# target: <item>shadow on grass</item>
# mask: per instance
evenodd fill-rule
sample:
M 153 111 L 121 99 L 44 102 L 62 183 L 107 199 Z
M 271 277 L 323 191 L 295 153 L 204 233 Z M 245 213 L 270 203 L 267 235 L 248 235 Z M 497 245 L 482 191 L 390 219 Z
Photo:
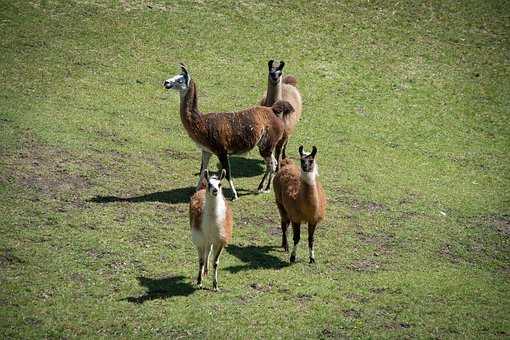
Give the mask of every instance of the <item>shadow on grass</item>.
M 261 159 L 253 159 L 236 156 L 229 156 L 233 180 L 237 178 L 250 177 L 255 177 L 261 175 L 265 172 L 265 162 Z M 214 171 L 215 167 L 213 162 L 211 161 L 208 168 Z M 217 161 L 216 166 L 217 169 L 221 169 L 221 165 Z M 197 172 L 193 175 L 197 176 L 200 174 Z
M 184 281 L 185 277 L 183 276 L 177 276 L 173 277 L 161 278 L 155 279 L 143 277 L 138 277 L 139 284 L 147 288 L 147 292 L 143 295 L 138 297 L 129 297 L 121 300 L 123 301 L 127 301 L 132 303 L 141 304 L 147 301 L 158 299 L 165 299 L 177 296 L 187 296 L 191 294 L 195 291 L 194 287 L 189 283 Z
M 275 256 L 268 254 L 268 252 L 279 247 L 271 246 L 248 246 L 244 247 L 235 245 L 229 245 L 226 249 L 228 253 L 233 255 L 245 263 L 244 265 L 232 266 L 224 269 L 232 273 L 235 273 L 246 270 L 265 269 L 280 269 L 289 266 L 289 263 L 283 261 Z
M 129 197 L 126 198 L 113 196 L 97 196 L 89 200 L 89 202 L 99 203 L 128 202 L 132 203 L 151 202 L 155 202 L 170 203 L 174 204 L 179 203 L 185 203 L 189 202 L 191 197 L 195 191 L 195 187 L 187 187 L 181 188 L 174 189 L 167 191 L 163 191 L 151 193 L 139 196 Z

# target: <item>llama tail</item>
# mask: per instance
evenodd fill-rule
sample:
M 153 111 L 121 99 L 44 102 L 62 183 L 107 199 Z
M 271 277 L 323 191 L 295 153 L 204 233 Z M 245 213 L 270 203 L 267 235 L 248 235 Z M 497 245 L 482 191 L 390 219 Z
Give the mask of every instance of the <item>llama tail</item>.
M 273 111 L 278 117 L 283 118 L 283 116 L 287 115 L 295 111 L 293 107 L 289 102 L 281 100 L 279 100 L 272 105 L 272 109 Z
M 283 78 L 283 83 L 291 85 L 297 87 L 297 78 L 291 75 L 288 75 Z

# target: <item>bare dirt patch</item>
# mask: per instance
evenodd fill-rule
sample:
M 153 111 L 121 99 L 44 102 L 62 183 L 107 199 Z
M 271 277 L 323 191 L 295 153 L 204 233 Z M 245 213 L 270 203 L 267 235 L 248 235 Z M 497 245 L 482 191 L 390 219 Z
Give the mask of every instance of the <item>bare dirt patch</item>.
M 0 267 L 2 267 L 10 265 L 15 265 L 24 263 L 24 260 L 21 259 L 13 254 L 13 250 L 8 248 L 4 249 L 0 249 Z
M 372 234 L 361 230 L 357 230 L 356 234 L 358 238 L 361 242 L 375 246 L 376 250 L 375 256 L 384 255 L 391 253 L 391 247 L 395 240 L 394 235 L 389 234 L 384 232 L 380 232 L 376 234 Z
M 9 156 L 7 174 L 8 177 L 21 186 L 35 191 L 43 196 L 53 198 L 57 198 L 64 193 L 76 193 L 90 187 L 90 180 L 82 175 L 68 169 L 67 165 L 75 161 L 70 154 L 60 149 L 37 144 L 29 137 L 22 146 L 21 150 Z
M 371 259 L 361 259 L 363 260 L 358 260 L 352 263 L 348 266 L 348 269 L 360 272 L 375 272 L 381 268 L 381 264 L 378 262 Z

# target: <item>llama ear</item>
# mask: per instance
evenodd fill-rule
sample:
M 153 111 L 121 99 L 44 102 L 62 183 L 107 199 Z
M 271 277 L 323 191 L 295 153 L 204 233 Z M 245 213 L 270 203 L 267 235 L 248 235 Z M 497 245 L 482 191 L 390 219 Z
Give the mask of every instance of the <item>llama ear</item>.
M 316 152 L 317 154 L 317 150 L 316 146 L 313 146 L 312 149 L 312 151 L 310 155 L 312 158 L 315 158 Z
M 209 181 L 209 174 L 208 169 L 204 169 L 202 175 L 206 180 L 207 181 Z
M 222 169 L 219 180 L 221 180 L 219 181 L 223 180 L 224 177 L 225 179 L 226 174 L 226 170 L 224 169 Z
M 278 70 L 282 71 L 284 67 L 285 63 L 284 61 L 280 61 L 279 65 Z
M 269 70 L 271 70 L 274 62 L 274 60 L 269 60 L 268 65 Z
M 182 73 L 184 76 L 186 80 L 186 83 L 189 87 L 190 78 L 189 73 L 187 67 L 184 63 L 180 63 L 179 65 L 180 65 Z
M 303 155 L 303 145 L 301 145 L 298 150 L 299 150 L 300 157 L 304 156 Z

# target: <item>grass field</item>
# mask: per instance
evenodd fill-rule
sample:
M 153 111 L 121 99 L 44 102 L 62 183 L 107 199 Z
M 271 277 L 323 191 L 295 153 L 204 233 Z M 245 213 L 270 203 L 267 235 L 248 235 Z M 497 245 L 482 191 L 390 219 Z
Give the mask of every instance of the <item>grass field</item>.
M 264 2 L 202 1 L 0 1 L 0 158 L 0 338 L 114 337 L 219 338 L 408 338 L 494 338 L 510 336 L 510 3 L 505 1 L 302 1 Z M 309 265 L 306 236 L 302 237 L 296 265 L 279 247 L 281 235 L 273 194 L 259 195 L 254 193 L 265 166 L 257 151 L 231 159 L 240 199 L 231 203 L 234 214 L 234 239 L 220 260 L 220 293 L 212 292 L 212 277 L 207 277 L 203 291 L 194 286 L 198 258 L 189 232 L 188 201 L 196 182 L 201 156 L 179 122 L 179 94 L 163 90 L 162 81 L 179 72 L 178 62 L 186 62 L 197 84 L 201 111 L 237 110 L 256 104 L 267 86 L 267 59 L 284 59 L 287 73 L 297 76 L 304 101 L 304 113 L 287 151 L 295 159 L 298 145 L 317 146 L 321 180 L 329 199 L 327 217 L 316 232 L 316 265 Z

